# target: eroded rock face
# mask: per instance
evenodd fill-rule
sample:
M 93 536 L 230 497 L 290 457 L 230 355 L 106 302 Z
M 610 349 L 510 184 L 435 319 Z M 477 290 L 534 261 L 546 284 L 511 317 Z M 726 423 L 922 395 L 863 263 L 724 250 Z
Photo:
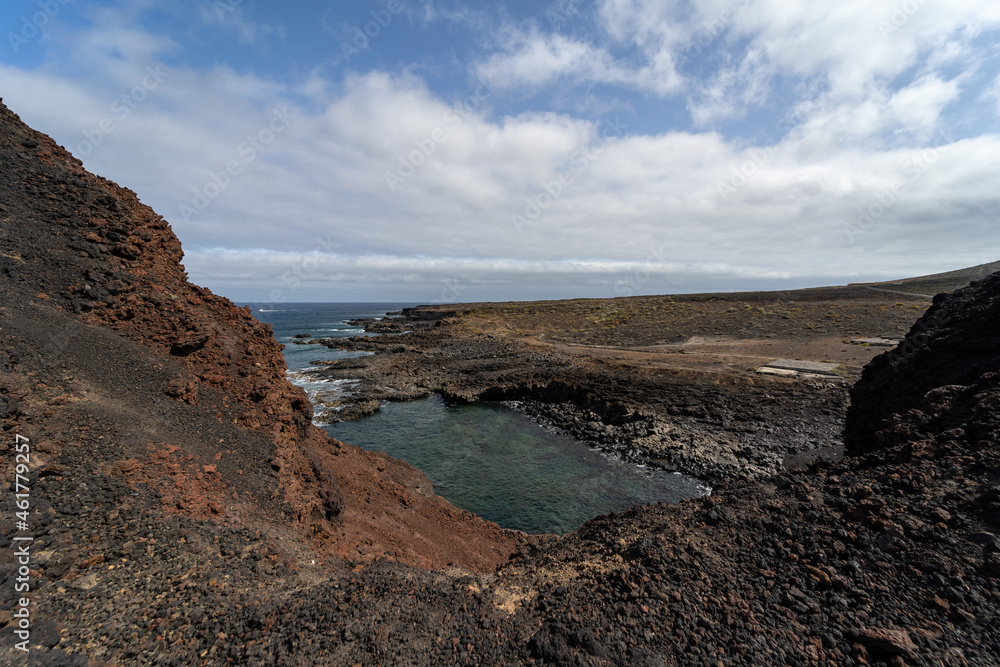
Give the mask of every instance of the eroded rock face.
M 3 238 L 0 274 L 15 285 L 30 286 L 36 297 L 77 315 L 86 322 L 109 327 L 139 343 L 181 359 L 189 375 L 178 379 L 188 388 L 176 397 L 191 401 L 199 384 L 227 393 L 233 409 L 228 419 L 251 429 L 264 429 L 272 434 L 278 456 L 287 461 L 290 474 L 282 481 L 288 502 L 295 507 L 298 521 L 315 523 L 315 529 L 328 530 L 321 522 L 338 515 L 344 503 L 320 456 L 311 453 L 310 407 L 305 393 L 287 383 L 281 349 L 267 328 L 252 317 L 250 311 L 189 282 L 181 263 L 182 247 L 167 221 L 139 201 L 135 193 L 87 172 L 79 161 L 46 136 L 31 130 L 4 106 L 0 105 L 0 142 L 3 146 L 2 199 Z
M 928 430 L 938 433 L 960 428 L 974 442 L 991 436 L 987 415 L 990 411 L 974 407 L 986 397 L 974 398 L 998 384 L 990 374 L 1000 371 L 1000 273 L 996 273 L 953 293 L 938 295 L 930 309 L 918 320 L 902 343 L 895 349 L 876 358 L 865 368 L 861 380 L 851 389 L 851 403 L 846 420 L 845 445 L 848 453 L 859 454 L 925 437 Z
M 68 315 L 96 329 L 107 329 L 154 353 L 158 361 L 126 363 L 121 355 L 106 362 L 128 372 L 123 386 L 99 388 L 123 406 L 148 390 L 192 409 L 172 443 L 152 432 L 122 444 L 122 459 L 137 462 L 125 468 L 111 461 L 106 468 L 114 474 L 144 476 L 140 483 L 159 488 L 163 477 L 149 472 L 161 465 L 170 474 L 169 490 L 159 490 L 166 511 L 220 520 L 247 478 L 258 478 L 250 512 L 302 531 L 322 553 L 369 560 L 386 557 L 427 568 L 455 564 L 475 570 L 490 569 L 506 559 L 521 538 L 461 511 L 428 491 L 432 484 L 410 465 L 338 443 L 312 425 L 312 408 L 304 392 L 287 381 L 284 357 L 268 326 L 257 321 L 248 309 L 188 282 L 180 243 L 166 220 L 140 201 L 134 192 L 87 172 L 81 162 L 45 135 L 31 129 L 0 102 L 0 301 L 19 310 L 9 313 L 30 332 L 46 313 L 57 319 Z M 107 353 L 107 347 L 83 329 L 51 326 L 46 331 L 47 355 L 65 355 L 67 367 Z M 14 388 L 1 392 L 0 419 L 15 418 L 21 407 Z M 249 456 L 246 442 L 264 439 L 269 445 Z M 216 468 L 218 457 L 234 463 Z M 0 387 L 15 387 L 13 375 Z M 20 309 L 25 302 L 41 310 Z M 206 428 L 204 418 L 220 426 Z

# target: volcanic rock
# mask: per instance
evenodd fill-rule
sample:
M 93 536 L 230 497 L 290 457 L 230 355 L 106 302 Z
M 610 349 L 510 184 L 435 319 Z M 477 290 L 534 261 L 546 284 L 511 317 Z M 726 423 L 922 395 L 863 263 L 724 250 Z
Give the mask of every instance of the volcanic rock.
M 514 535 L 443 502 L 421 471 L 393 458 L 332 440 L 312 425 L 308 399 L 286 381 L 280 346 L 250 312 L 187 282 L 170 226 L 127 191 L 87 173 L 73 157 L 0 105 L 0 461 L 13 472 L 16 444 L 25 438 L 31 449 L 29 518 L 19 527 L 10 488 L 0 520 L 0 664 L 77 665 L 477 665 L 993 665 L 1000 664 L 998 572 L 998 386 L 992 328 L 1000 286 L 995 276 L 934 304 L 940 315 L 913 354 L 877 360 L 855 392 L 848 424 L 853 443 L 848 457 L 757 478 L 721 476 L 711 495 L 672 505 L 658 503 L 592 519 L 565 537 Z M 457 372 L 441 375 L 430 362 L 419 367 L 423 385 L 399 385 L 409 396 L 436 384 L 458 399 L 509 398 L 527 393 L 594 433 L 611 425 L 638 438 L 669 438 L 697 460 L 718 433 L 747 457 L 772 418 L 782 419 L 778 440 L 807 430 L 816 413 L 824 415 L 823 433 L 839 423 L 835 389 L 693 386 L 691 378 L 659 385 L 648 375 L 569 366 L 557 382 L 549 374 L 565 359 L 480 335 L 447 335 L 433 347 L 418 338 L 463 313 L 416 309 L 430 326 L 386 347 L 398 351 L 377 355 L 406 365 L 436 353 Z M 14 538 L 31 534 L 30 601 L 32 632 L 28 658 L 12 646 L 18 567 Z M 536 360 L 513 375 L 508 361 Z M 645 400 L 680 388 L 682 396 Z M 174 348 L 190 334 L 197 346 Z M 701 425 L 704 438 L 683 438 Z
M 861 453 L 915 439 L 917 431 L 905 430 L 906 414 L 918 410 L 949 428 L 962 427 L 963 421 L 955 414 L 947 414 L 968 395 L 968 387 L 978 384 L 986 374 L 1000 372 L 1000 336 L 995 335 L 1000 323 L 1000 273 L 995 273 L 949 295 L 939 293 L 931 307 L 913 326 L 903 341 L 893 350 L 877 357 L 866 367 L 860 380 L 852 389 L 845 434 L 845 444 L 849 452 Z M 983 437 L 996 437 L 995 431 L 982 432 Z M 974 438 L 980 434 L 962 434 Z

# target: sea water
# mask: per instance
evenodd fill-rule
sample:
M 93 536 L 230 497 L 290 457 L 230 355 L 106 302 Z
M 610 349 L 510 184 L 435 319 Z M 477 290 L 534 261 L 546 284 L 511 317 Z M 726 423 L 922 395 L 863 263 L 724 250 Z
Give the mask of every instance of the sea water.
M 532 418 L 506 405 L 488 404 L 447 407 L 439 396 L 403 403 L 389 403 L 372 417 L 331 425 L 326 430 L 337 439 L 369 449 L 377 449 L 406 460 L 422 470 L 435 483 L 435 491 L 456 505 L 505 527 L 532 533 L 563 533 L 575 529 L 594 516 L 660 501 L 674 502 L 706 492 L 696 479 L 628 463 L 535 422 Z
M 435 485 L 435 491 L 454 504 L 505 527 L 532 533 L 563 533 L 577 528 L 592 517 L 658 501 L 673 502 L 707 493 L 708 489 L 694 478 L 629 463 L 599 451 L 552 428 L 543 427 L 511 405 L 485 404 L 448 407 L 439 396 L 408 402 L 389 402 L 371 417 L 324 427 L 332 437 L 371 450 L 378 450 L 406 460 L 423 471 Z M 313 395 L 319 391 L 351 391 L 351 381 L 338 381 L 337 386 L 314 382 L 302 374 L 314 359 L 335 359 L 359 355 L 314 345 L 293 345 L 294 334 L 308 333 L 315 337 L 346 337 L 363 334 L 361 327 L 346 325 L 345 320 L 381 316 L 410 304 L 289 304 L 253 309 L 258 319 L 272 325 L 277 340 L 284 344 L 290 378 Z

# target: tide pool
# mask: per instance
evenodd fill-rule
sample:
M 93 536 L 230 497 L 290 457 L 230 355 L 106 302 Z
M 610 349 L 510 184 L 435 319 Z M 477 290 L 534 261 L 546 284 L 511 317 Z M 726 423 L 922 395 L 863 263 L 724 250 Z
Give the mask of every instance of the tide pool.
M 456 505 L 504 527 L 532 533 L 564 533 L 575 529 L 594 516 L 661 501 L 672 503 L 706 493 L 707 489 L 695 478 L 642 467 L 616 459 L 554 430 L 540 426 L 532 418 L 506 406 L 494 404 L 448 407 L 439 396 L 426 399 L 385 405 L 377 414 L 359 420 L 331 425 L 325 428 L 332 437 L 371 450 L 380 450 L 414 464 L 434 482 L 436 492 Z
M 458 506 L 505 527 L 532 533 L 563 533 L 573 530 L 595 516 L 661 501 L 671 503 L 709 491 L 694 478 L 629 464 L 554 430 L 543 427 L 525 414 L 496 403 L 448 408 L 439 396 L 422 400 L 387 404 L 373 416 L 324 427 L 335 438 L 371 450 L 380 450 L 417 466 L 434 482 L 436 492 Z M 350 319 L 381 316 L 410 304 L 344 303 L 294 303 L 275 305 L 251 305 L 255 317 L 272 326 L 276 339 L 284 345 L 290 380 L 306 389 L 310 396 L 352 391 L 356 380 L 318 382 L 303 374 L 313 361 L 345 358 L 367 353 L 333 351 L 320 345 L 294 345 L 296 334 L 307 333 L 315 337 L 344 338 L 364 334 L 362 327 L 346 324 Z

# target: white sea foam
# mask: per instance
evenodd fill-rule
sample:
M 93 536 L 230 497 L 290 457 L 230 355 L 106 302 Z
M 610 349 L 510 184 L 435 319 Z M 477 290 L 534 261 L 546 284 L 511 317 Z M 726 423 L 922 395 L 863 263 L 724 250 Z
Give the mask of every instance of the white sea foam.
M 354 394 L 354 389 L 362 381 L 357 379 L 336 379 L 318 378 L 315 374 L 289 370 L 285 373 L 291 383 L 302 388 L 306 393 L 314 409 L 314 416 L 313 423 L 319 427 L 325 424 L 322 417 L 332 410 L 336 411 L 343 406 L 337 406 L 323 407 L 330 403 L 338 402 Z

